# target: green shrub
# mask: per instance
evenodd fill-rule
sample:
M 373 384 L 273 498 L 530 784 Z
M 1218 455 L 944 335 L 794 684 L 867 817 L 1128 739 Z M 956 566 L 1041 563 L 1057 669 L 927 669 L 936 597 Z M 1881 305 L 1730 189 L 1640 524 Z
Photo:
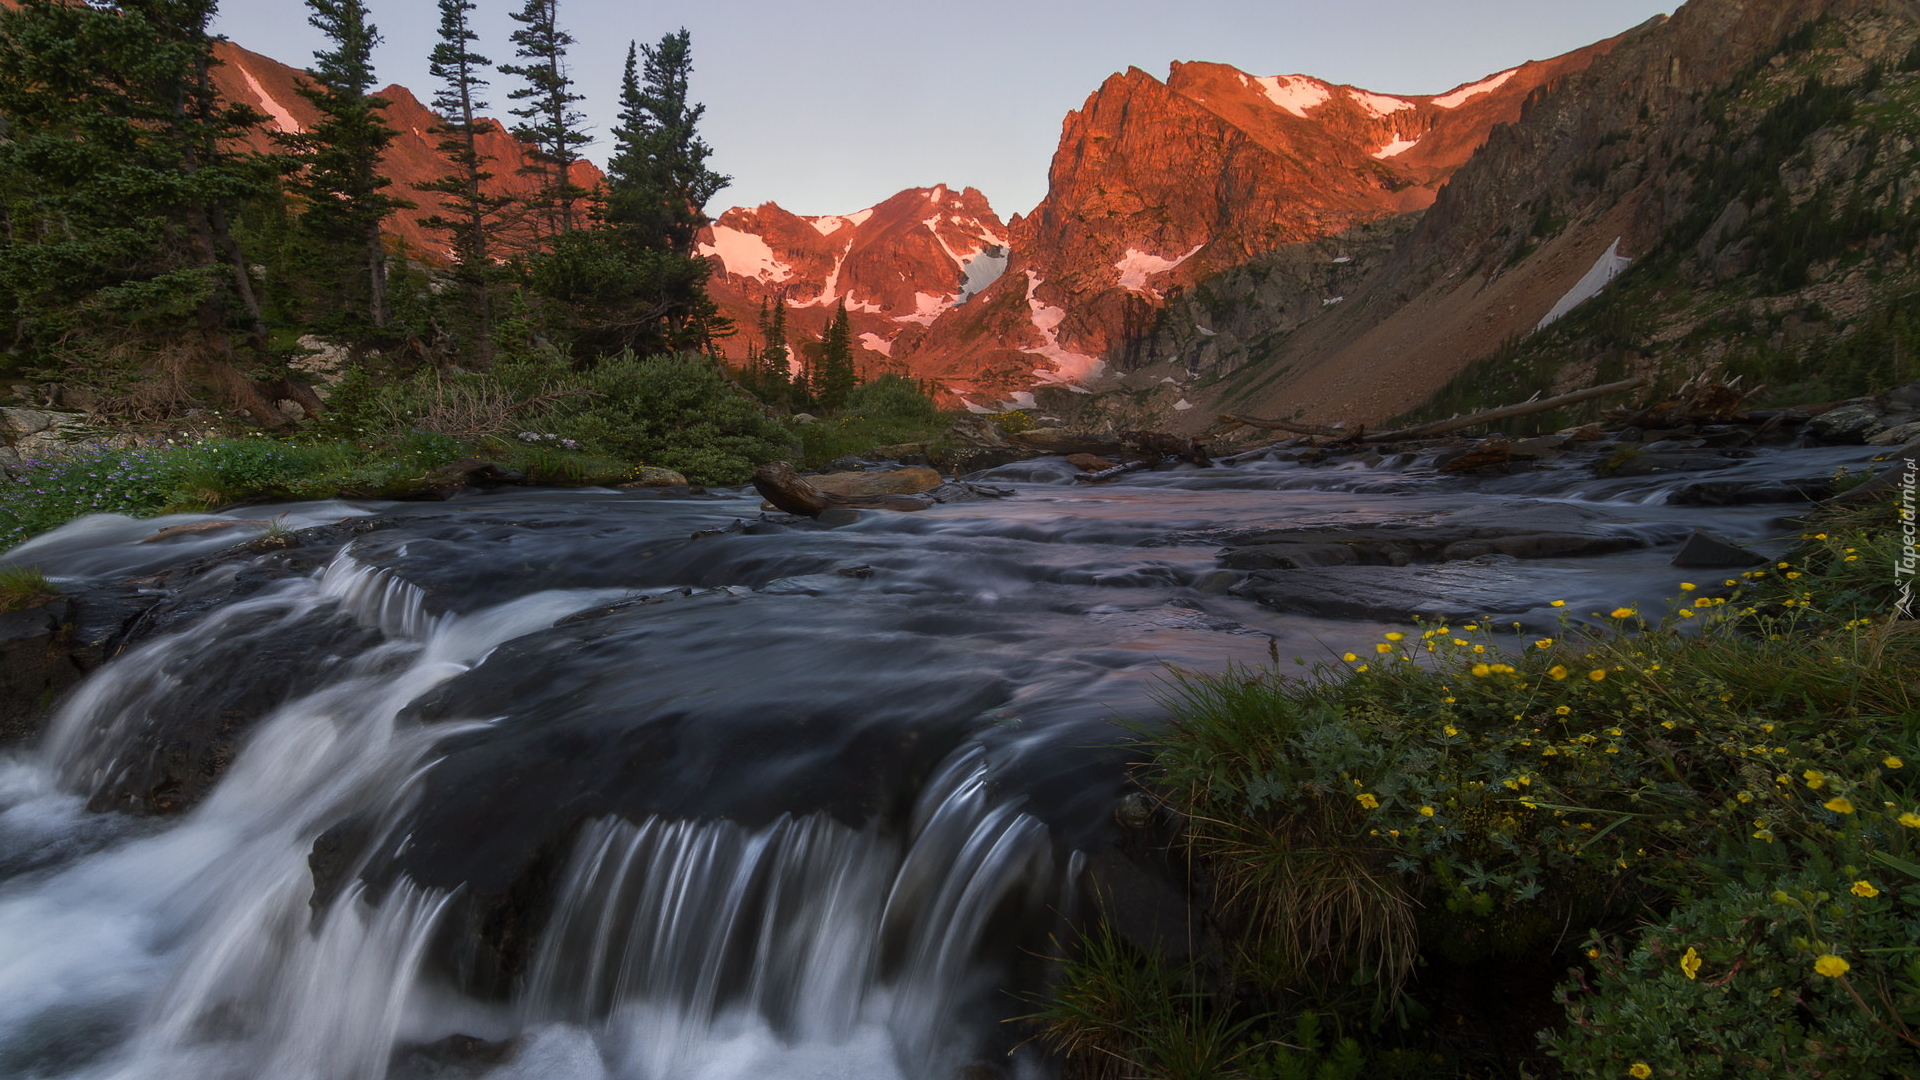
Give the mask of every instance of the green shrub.
M 38 569 L 16 566 L 0 567 L 0 612 L 10 612 L 40 605 L 58 597 L 59 591 Z
M 797 429 L 804 451 L 804 464 L 816 468 L 843 455 L 864 453 L 880 446 L 932 441 L 943 431 L 950 421 L 913 381 L 890 373 L 852 389 L 844 408 L 816 422 Z
M 747 480 L 755 464 L 791 455 L 792 436 L 783 426 L 767 417 L 761 404 L 730 385 L 712 361 L 692 353 L 640 358 L 627 355 L 604 361 L 586 375 L 585 383 L 594 396 L 565 399 L 549 415 L 553 430 L 573 436 L 595 450 L 631 462 L 675 469 L 696 483 L 737 484 Z

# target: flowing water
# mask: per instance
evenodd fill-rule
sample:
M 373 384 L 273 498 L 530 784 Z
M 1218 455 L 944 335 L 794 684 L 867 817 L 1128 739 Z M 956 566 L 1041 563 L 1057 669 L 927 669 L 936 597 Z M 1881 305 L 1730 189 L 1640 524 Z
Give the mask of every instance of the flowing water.
M 1168 664 L 1205 670 L 1339 654 L 1387 628 L 1279 612 L 1226 593 L 1216 552 L 1228 532 L 1303 525 L 1358 526 L 1480 508 L 1578 502 L 1651 547 L 1602 557 L 1508 562 L 1500 570 L 1538 602 L 1512 617 L 1529 628 L 1551 623 L 1550 600 L 1657 608 L 1684 575 L 1667 565 L 1672 544 L 1697 524 L 1760 546 L 1782 542 L 1781 506 L 1705 510 L 1665 504 L 1681 477 L 1600 481 L 1573 467 L 1491 479 L 1441 478 L 1419 459 L 1315 469 L 1276 461 L 1133 475 L 1124 485 L 1075 487 L 1064 464 L 1046 459 L 989 475 L 1015 495 L 910 514 L 870 511 L 839 527 L 767 517 L 745 492 L 669 500 L 611 491 L 506 491 L 437 504 L 280 506 L 303 543 L 180 570 L 244 534 L 201 533 L 140 545 L 162 523 L 86 518 L 11 553 L 77 591 L 137 601 L 130 646 L 71 694 L 38 744 L 0 758 L 0 1077 L 175 1078 L 897 1078 L 1048 1075 L 1048 1064 L 1003 1019 L 1027 1010 L 1043 964 L 1086 905 L 1090 866 L 1116 849 L 1113 810 L 1128 791 L 1129 725 L 1152 724 Z M 1817 477 L 1870 455 L 1841 449 L 1761 453 L 1712 476 Z

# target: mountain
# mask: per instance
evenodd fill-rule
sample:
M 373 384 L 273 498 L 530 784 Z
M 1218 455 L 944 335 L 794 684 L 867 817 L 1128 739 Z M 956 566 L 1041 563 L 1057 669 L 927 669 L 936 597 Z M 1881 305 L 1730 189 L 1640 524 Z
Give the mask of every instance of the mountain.
M 1216 275 L 1163 311 L 1120 364 L 1120 390 L 1097 407 L 1118 423 L 1155 417 L 1199 431 L 1219 412 L 1377 423 L 1400 414 L 1446 414 L 1644 373 L 1668 385 L 1694 375 L 1740 376 L 1810 400 L 1863 392 L 1896 377 L 1914 378 L 1920 299 L 1915 243 L 1920 240 L 1920 5 L 1907 0 L 1697 0 L 1624 36 L 1588 67 L 1544 88 L 1455 173 L 1422 215 L 1266 253 Z
M 415 255 L 437 260 L 449 255 L 443 236 L 421 227 L 417 221 L 445 208 L 444 196 L 416 191 L 413 184 L 437 179 L 450 169 L 436 147 L 440 139 L 430 131 L 441 120 L 407 88 L 396 84 L 380 90 L 377 95 L 390 101 L 382 115 L 397 134 L 381 160 L 382 171 L 392 180 L 389 193 L 417 204 L 415 210 L 397 212 L 384 225 L 388 234 L 401 240 Z M 310 78 L 307 73 L 227 41 L 217 43 L 214 81 L 224 98 L 253 107 L 268 117 L 266 125 L 250 134 L 248 145 L 262 152 L 280 151 L 271 134 L 304 130 L 319 120 L 318 110 L 296 91 L 300 81 Z M 534 166 L 532 147 L 508 134 L 496 121 L 491 130 L 481 136 L 481 151 L 493 159 L 485 167 L 495 175 L 485 186 L 493 194 L 529 193 L 539 182 L 528 170 Z M 598 168 L 584 159 L 572 167 L 573 182 L 589 190 L 602 178 Z
M 861 304 L 881 307 L 859 335 L 872 351 L 971 399 L 1005 399 L 1038 383 L 1083 381 L 1133 349 L 1162 306 L 1197 281 L 1275 248 L 1432 205 L 1438 190 L 1499 124 L 1514 121 L 1529 94 L 1585 67 L 1614 44 L 1610 40 L 1547 61 L 1527 63 L 1438 95 L 1392 96 L 1299 75 L 1256 77 L 1219 63 L 1175 63 L 1164 83 L 1135 68 L 1111 77 L 1065 120 L 1046 198 L 1032 213 L 1001 226 L 978 194 L 944 195 L 960 212 L 943 216 L 918 209 L 929 197 L 924 190 L 905 192 L 869 212 L 887 228 L 816 238 L 794 223 L 846 218 L 799 219 L 774 207 L 726 211 L 703 249 L 716 258 L 715 294 L 734 317 L 751 326 L 760 302 L 782 286 L 795 312 L 831 305 L 832 250 L 857 251 L 869 273 Z M 986 272 L 961 283 L 967 261 L 1008 247 L 1006 274 L 981 288 Z M 918 224 L 937 218 L 961 237 L 943 246 Z
M 762 304 L 786 304 L 790 342 L 817 340 L 842 301 L 846 304 L 863 375 L 901 369 L 898 360 L 917 349 L 937 317 L 994 282 L 1006 268 L 1007 229 L 978 190 L 937 187 L 908 189 L 875 206 L 846 215 L 799 216 L 770 203 L 752 209 L 729 208 L 702 233 L 696 250 L 714 263 L 710 293 L 741 331 L 720 346 L 736 363 L 766 344 L 753 337 Z

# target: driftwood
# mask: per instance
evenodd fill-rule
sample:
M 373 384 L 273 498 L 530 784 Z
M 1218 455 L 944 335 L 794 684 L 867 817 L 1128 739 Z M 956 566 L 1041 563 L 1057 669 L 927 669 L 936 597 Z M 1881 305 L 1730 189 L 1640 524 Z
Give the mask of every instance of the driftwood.
M 1420 425 L 1364 435 L 1364 428 L 1327 427 L 1222 415 L 1221 420 L 1318 436 L 1330 436 L 1356 441 L 1363 437 L 1372 442 L 1392 442 L 1433 437 L 1481 424 L 1538 413 L 1644 387 L 1648 381 L 1643 376 L 1547 398 L 1530 401 Z
M 935 503 L 928 496 L 893 494 L 850 496 L 823 490 L 809 483 L 788 462 L 771 462 L 755 467 L 752 483 L 766 501 L 784 512 L 815 518 L 831 509 L 886 509 L 900 511 L 922 511 Z

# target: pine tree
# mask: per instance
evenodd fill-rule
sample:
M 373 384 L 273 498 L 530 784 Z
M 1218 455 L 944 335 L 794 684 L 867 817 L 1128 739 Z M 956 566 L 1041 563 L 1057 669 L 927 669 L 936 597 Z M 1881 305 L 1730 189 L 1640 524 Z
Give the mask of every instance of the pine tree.
M 411 208 L 412 203 L 383 193 L 392 181 L 380 173 L 380 156 L 398 133 L 386 126 L 380 113 L 390 102 L 371 93 L 375 79 L 370 55 L 381 36 L 369 20 L 363 0 L 307 0 L 310 24 L 325 34 L 332 47 L 315 54 L 312 71 L 319 84 L 301 82 L 296 91 L 315 106 L 323 117 L 311 130 L 277 136 L 292 149 L 299 169 L 288 186 L 304 199 L 300 228 L 319 242 L 323 260 L 339 266 L 340 274 L 329 283 L 336 297 L 334 316 L 351 325 L 363 303 L 367 322 L 375 329 L 385 328 L 389 319 L 383 221 L 397 210 Z
M 775 298 L 769 313 L 763 316 L 762 336 L 765 343 L 756 361 L 759 369 L 759 382 L 765 389 L 764 399 L 772 403 L 787 404 L 791 398 L 793 386 L 790 360 L 791 351 L 786 339 L 785 298 Z
M 703 167 L 709 151 L 692 127 L 703 110 L 686 102 L 690 39 L 684 30 L 665 37 L 657 48 L 630 46 L 619 97 L 621 107 L 598 218 L 603 227 L 560 236 L 533 265 L 535 290 L 570 308 L 575 344 L 587 355 L 631 350 L 643 353 L 695 349 L 712 351 L 715 339 L 730 333 L 730 325 L 705 291 L 710 265 L 693 254 L 694 238 L 706 219 L 700 207 L 728 180 Z
M 522 78 L 526 85 L 510 93 L 511 100 L 526 102 L 511 112 L 524 121 L 513 129 L 514 136 L 535 145 L 540 186 L 528 203 L 545 221 L 549 234 L 569 233 L 578 226 L 576 204 L 589 193 L 572 182 L 572 167 L 580 158 L 580 148 L 587 140 L 582 124 L 585 117 L 573 107 L 585 97 L 573 91 L 573 82 L 566 68 L 566 50 L 575 40 L 557 25 L 557 0 L 527 0 L 523 10 L 510 16 L 523 26 L 509 37 L 525 64 L 499 66 L 501 72 Z
M 445 120 L 430 130 L 441 138 L 436 146 L 453 167 L 444 177 L 415 185 L 418 190 L 444 195 L 447 212 L 422 218 L 420 224 L 447 235 L 461 294 L 471 302 L 474 349 L 483 362 L 492 356 L 492 283 L 499 214 L 513 202 L 512 197 L 488 194 L 484 183 L 494 176 L 484 166 L 492 159 L 481 151 L 479 139 L 491 126 L 477 114 L 488 106 L 477 94 L 488 83 L 480 74 L 492 62 L 469 47 L 477 38 L 467 19 L 475 5 L 468 0 L 440 0 L 440 40 L 429 57 L 429 70 L 442 84 L 433 99 L 433 107 Z
M 271 426 L 286 422 L 263 391 L 318 406 L 310 391 L 287 380 L 284 366 L 256 353 L 247 365 L 276 381 L 260 383 L 237 368 L 236 338 L 263 344 L 265 329 L 246 260 L 227 222 L 235 207 L 270 193 L 272 170 L 259 155 L 233 149 L 264 116 L 220 100 L 213 87 L 212 0 L 132 0 L 84 5 L 55 0 L 24 0 L 0 11 L 0 213 L 0 328 L 15 362 L 60 366 L 67 378 L 92 378 L 70 364 L 98 369 L 106 356 L 176 357 L 188 370 L 168 367 L 164 382 L 177 387 L 187 372 L 217 387 L 230 405 Z M 161 373 L 151 370 L 134 376 L 157 380 Z
M 811 389 L 821 408 L 828 410 L 839 409 L 845 402 L 848 394 L 859 382 L 853 363 L 851 331 L 844 299 L 842 299 L 821 340 L 820 357 Z
M 620 95 L 621 111 L 614 135 L 615 151 L 609 162 L 606 218 L 611 226 L 632 231 L 641 245 L 690 256 L 699 231 L 708 221 L 703 208 L 731 179 L 706 167 L 712 151 L 696 132 L 705 106 L 688 102 L 691 61 L 690 34 L 683 29 L 664 36 L 657 45 L 637 49 L 645 58 L 644 68 L 637 66 L 636 46 L 630 43 Z

